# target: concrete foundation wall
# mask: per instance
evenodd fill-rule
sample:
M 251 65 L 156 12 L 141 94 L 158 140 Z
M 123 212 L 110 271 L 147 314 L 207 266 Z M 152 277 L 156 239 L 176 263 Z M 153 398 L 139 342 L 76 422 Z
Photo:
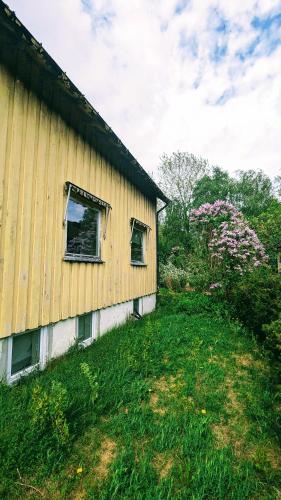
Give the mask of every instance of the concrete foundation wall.
M 118 304 L 105 309 L 100 309 L 99 334 L 100 336 L 111 329 L 122 324 L 126 322 L 126 321 L 130 316 L 133 312 L 133 301 L 129 301 L 124 303 Z
M 7 338 L 0 340 L 0 381 L 5 380 L 6 378 L 7 371 L 8 355 L 8 338 Z
M 143 315 L 151 313 L 155 308 L 156 306 L 156 294 L 152 294 L 142 298 L 142 312 L 141 314 Z
M 60 356 L 66 352 L 75 341 L 76 337 L 76 328 L 77 318 L 71 318 L 66 320 L 59 322 L 49 327 L 49 351 L 48 355 L 49 359 L 54 358 Z

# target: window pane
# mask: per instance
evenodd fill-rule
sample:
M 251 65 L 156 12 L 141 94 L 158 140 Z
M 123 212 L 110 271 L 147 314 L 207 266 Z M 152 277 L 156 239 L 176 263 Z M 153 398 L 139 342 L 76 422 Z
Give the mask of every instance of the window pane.
M 94 256 L 98 256 L 98 223 L 99 211 L 96 209 L 87 205 L 87 203 L 82 201 L 82 200 L 70 197 L 67 210 L 67 253 L 85 255 Z
M 133 231 L 131 245 L 131 260 L 134 261 L 139 262 L 143 262 L 143 231 L 140 230 L 134 227 Z
M 78 317 L 78 339 L 81 341 L 85 340 L 91 337 L 92 325 L 92 315 L 91 313 Z
M 85 323 L 84 316 L 82 316 L 78 318 L 78 339 L 80 340 L 84 340 L 85 328 Z
M 11 373 L 13 374 L 18 372 L 28 367 L 36 364 L 39 362 L 40 350 L 40 330 L 37 330 L 13 337 L 12 358 L 12 364 Z
M 133 312 L 139 314 L 139 298 L 135 299 L 133 299 Z

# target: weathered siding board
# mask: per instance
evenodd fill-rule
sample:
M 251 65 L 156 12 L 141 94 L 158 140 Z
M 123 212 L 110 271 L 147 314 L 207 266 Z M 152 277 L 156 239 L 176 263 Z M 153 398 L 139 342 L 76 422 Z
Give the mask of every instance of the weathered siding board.
M 18 81 L 14 79 L 1 66 L 0 77 L 1 128 L 0 141 L 0 214 L 1 229 L 0 242 L 0 337 L 51 323 L 86 312 L 129 300 L 135 297 L 156 292 L 156 255 L 155 204 L 143 195 L 79 136 L 55 113 L 51 111 Z M 64 187 L 66 181 L 70 181 L 110 203 L 112 207 L 109 216 L 105 240 L 103 236 L 106 220 L 103 212 L 101 230 L 101 254 L 104 264 L 69 263 L 63 261 L 65 246 L 65 230 L 63 222 L 67 196 Z M 146 249 L 147 267 L 135 267 L 130 264 L 130 217 L 140 219 L 152 228 L 147 240 Z

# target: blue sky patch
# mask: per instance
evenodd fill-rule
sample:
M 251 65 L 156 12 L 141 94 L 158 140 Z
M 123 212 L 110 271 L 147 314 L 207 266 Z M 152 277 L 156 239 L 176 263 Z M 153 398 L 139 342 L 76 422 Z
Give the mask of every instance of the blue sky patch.
M 94 32 L 99 28 L 104 27 L 111 27 L 113 18 L 114 18 L 115 14 L 113 11 L 105 10 L 101 11 L 97 11 L 92 0 L 81 0 L 82 5 L 84 10 L 91 16 L 92 22 L 92 28 Z
M 179 0 L 176 5 L 175 7 L 174 14 L 176 15 L 180 15 L 185 11 L 188 6 L 190 2 L 190 0 Z
M 218 8 L 211 7 L 209 10 L 208 20 L 207 23 L 208 29 L 217 33 L 224 34 L 228 33 L 230 30 L 230 24 L 229 22 L 224 15 L 222 11 L 221 12 Z
M 232 86 L 231 88 L 225 90 L 221 96 L 212 104 L 216 105 L 223 105 L 228 101 L 235 96 L 235 90 Z
M 275 27 L 281 26 L 281 11 L 275 14 L 270 14 L 266 16 L 261 17 L 257 16 L 254 17 L 251 22 L 252 27 L 257 30 L 264 30 L 266 31 L 270 29 L 275 25 Z
M 190 36 L 187 36 L 185 32 L 181 32 L 180 35 L 179 46 L 180 48 L 186 56 L 190 56 L 193 58 L 197 58 L 198 56 L 198 42 L 197 38 L 194 34 Z
M 253 40 L 243 49 L 237 51 L 236 56 L 240 61 L 245 62 L 247 59 L 256 57 L 270 56 L 281 44 L 281 8 L 277 13 L 276 11 L 263 16 L 255 16 L 251 21 L 251 26 L 254 30 L 255 34 Z
M 215 63 L 217 63 L 221 62 L 224 57 L 226 56 L 227 52 L 227 44 L 222 44 L 216 43 L 212 51 L 210 56 L 211 60 Z

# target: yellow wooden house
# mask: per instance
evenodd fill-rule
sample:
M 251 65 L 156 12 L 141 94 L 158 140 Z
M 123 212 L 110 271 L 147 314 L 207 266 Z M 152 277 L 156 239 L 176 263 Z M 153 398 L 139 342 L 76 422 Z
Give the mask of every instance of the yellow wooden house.
M 124 322 L 132 313 L 139 317 L 155 309 L 157 278 L 157 199 L 168 202 L 166 197 L 92 106 L 7 6 L 0 0 L 0 104 L 1 114 L 0 149 L 0 378 L 13 382 L 36 367 L 43 368 L 48 360 L 61 355 L 76 341 L 85 347 L 114 326 Z

